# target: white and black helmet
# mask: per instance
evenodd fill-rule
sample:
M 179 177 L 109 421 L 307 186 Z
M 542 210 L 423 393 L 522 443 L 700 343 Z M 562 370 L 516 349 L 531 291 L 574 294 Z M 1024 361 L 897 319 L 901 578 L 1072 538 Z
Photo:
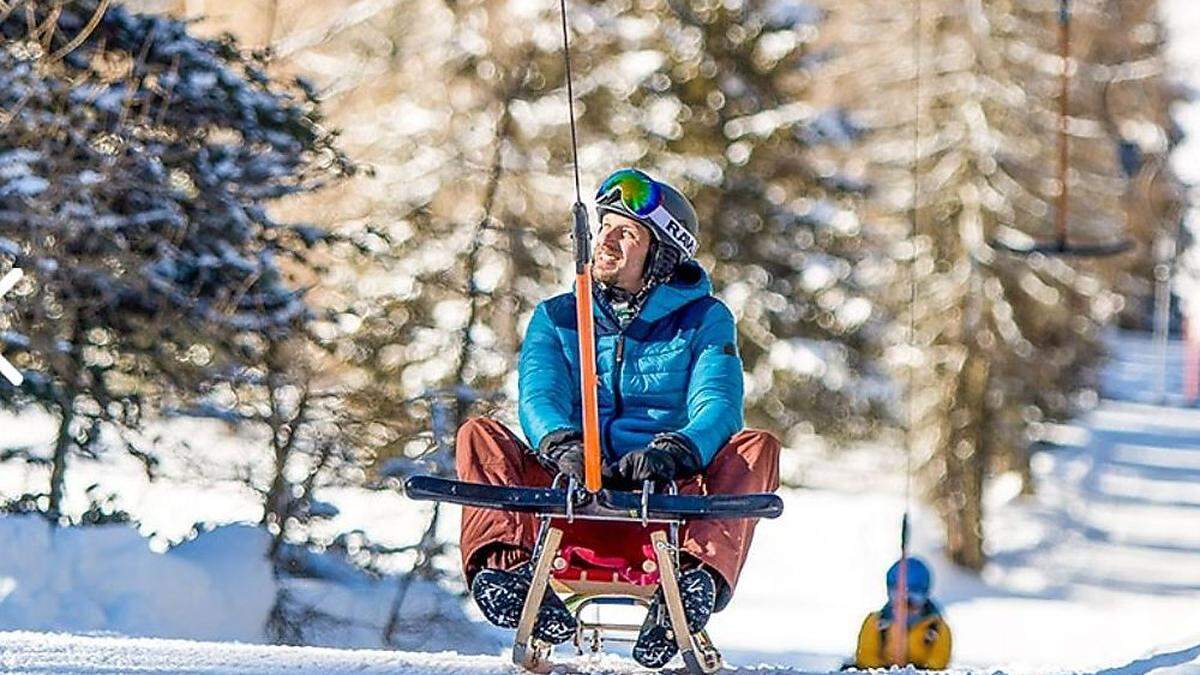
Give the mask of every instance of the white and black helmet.
M 688 198 L 671 185 L 655 180 L 640 170 L 628 168 L 616 171 L 603 181 L 596 195 L 597 215 L 601 222 L 605 213 L 610 212 L 634 219 L 648 228 L 654 237 L 645 268 L 644 277 L 648 279 L 667 279 L 673 274 L 678 265 L 694 258 L 698 248 L 698 219 L 694 208 Z

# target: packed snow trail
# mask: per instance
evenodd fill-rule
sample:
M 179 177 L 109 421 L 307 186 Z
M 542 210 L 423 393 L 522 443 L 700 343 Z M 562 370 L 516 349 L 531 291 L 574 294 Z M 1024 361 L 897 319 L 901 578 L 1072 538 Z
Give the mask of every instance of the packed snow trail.
M 394 675 L 513 675 L 518 672 L 505 658 L 493 656 L 465 656 L 452 653 L 419 653 L 370 650 L 342 650 L 308 647 L 286 647 L 186 641 L 17 632 L 0 634 L 0 672 L 91 675 L 114 673 L 171 673 L 272 674 L 277 673 L 325 675 L 375 673 Z M 1096 671 L 1095 675 L 1200 675 L 1200 644 L 1193 647 L 1153 654 L 1113 668 Z M 553 672 L 557 674 L 584 673 L 621 675 L 646 672 L 628 659 L 612 656 L 563 659 Z M 722 670 L 722 675 L 827 675 L 822 672 L 765 666 Z M 1006 675 L 1002 670 L 973 671 L 987 675 Z M 919 672 L 910 668 L 889 672 L 913 675 Z M 968 675 L 972 670 L 954 669 L 946 673 Z M 682 671 L 664 670 L 675 675 Z
M 98 637 L 35 633 L 0 633 L 0 672 L 75 673 L 81 674 L 147 672 L 259 674 L 286 673 L 308 673 L 323 675 L 342 673 L 385 673 L 392 675 L 511 675 L 518 672 L 505 658 L 493 656 L 465 656 L 452 653 L 418 653 L 370 650 L 341 650 L 306 647 L 282 647 L 173 640 Z M 554 673 L 623 673 L 646 672 L 629 659 L 607 655 L 595 658 L 587 657 L 563 659 Z M 722 675 L 808 675 L 807 671 L 762 666 L 743 670 L 725 670 Z
M 277 647 L 224 643 L 211 643 L 176 640 L 117 638 L 34 633 L 0 633 L 0 672 L 81 674 L 148 672 L 246 674 L 309 673 L 316 675 L 332 675 L 340 673 L 376 673 L 393 675 L 510 675 L 520 672 L 502 656 L 465 656 L 452 653 L 420 653 L 366 650 L 340 650 L 306 647 Z M 645 671 L 628 659 L 608 655 L 600 657 L 563 658 L 554 673 L 626 674 Z M 800 670 L 760 666 L 754 668 L 724 670 L 721 675 L 823 675 Z

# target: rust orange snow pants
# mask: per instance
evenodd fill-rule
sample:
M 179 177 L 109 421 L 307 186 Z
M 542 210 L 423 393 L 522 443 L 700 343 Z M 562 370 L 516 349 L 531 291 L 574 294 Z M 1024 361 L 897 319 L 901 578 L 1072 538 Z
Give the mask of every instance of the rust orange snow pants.
M 457 437 L 456 454 L 457 473 L 460 480 L 497 485 L 548 486 L 554 478 L 538 462 L 525 444 L 502 424 L 492 419 L 472 418 L 460 427 Z M 743 430 L 735 435 L 717 454 L 703 474 L 677 483 L 680 494 L 730 494 L 772 492 L 778 488 L 780 443 L 771 433 L 759 430 Z M 719 574 L 729 590 L 717 605 L 723 606 L 735 587 L 748 553 L 757 520 L 734 520 L 696 521 L 685 526 L 680 534 L 682 549 Z M 468 585 L 482 565 L 480 550 L 492 544 L 503 544 L 531 551 L 537 534 L 538 522 L 535 515 L 464 507 L 460 542 L 464 571 Z

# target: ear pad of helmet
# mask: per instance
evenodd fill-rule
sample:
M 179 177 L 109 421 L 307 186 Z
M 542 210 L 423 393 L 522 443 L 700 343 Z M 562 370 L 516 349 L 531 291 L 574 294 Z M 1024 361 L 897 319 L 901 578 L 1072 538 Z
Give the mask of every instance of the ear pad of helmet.
M 682 257 L 681 252 L 673 246 L 664 246 L 654 238 L 648 252 L 644 268 L 643 279 L 667 279 L 673 274 Z

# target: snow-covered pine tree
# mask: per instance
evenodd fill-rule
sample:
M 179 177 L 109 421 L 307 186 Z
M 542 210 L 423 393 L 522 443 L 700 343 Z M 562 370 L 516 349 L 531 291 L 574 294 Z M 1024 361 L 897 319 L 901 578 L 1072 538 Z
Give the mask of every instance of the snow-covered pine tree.
M 0 20 L 0 106 L 4 117 L 0 135 L 0 247 L 31 274 L 4 338 L 6 352 L 28 376 L 22 389 L 0 385 L 5 406 L 17 408 L 32 404 L 58 415 L 59 426 L 51 456 L 24 458 L 50 466 L 49 487 L 35 502 L 53 520 L 64 519 L 65 476 L 72 461 L 102 451 L 101 429 L 130 429 L 171 393 L 187 395 L 203 382 L 228 377 L 239 355 L 266 340 L 279 340 L 305 323 L 310 313 L 299 285 L 312 265 L 311 254 L 327 233 L 304 225 L 277 222 L 265 209 L 272 200 L 306 191 L 354 170 L 323 127 L 313 91 L 303 82 L 274 82 L 265 74 L 261 60 L 240 52 L 232 39 L 198 40 L 180 20 L 138 14 L 94 0 L 51 4 L 22 3 L 9 7 Z M 128 451 L 151 458 L 132 444 Z
M 1068 129 L 1071 146 L 1069 224 L 1074 242 L 1116 241 L 1128 236 L 1136 244 L 1132 251 L 1117 257 L 1094 259 L 1029 259 L 1028 268 L 1058 294 L 1038 293 L 1024 265 L 1002 267 L 1007 287 L 1027 289 L 1029 297 L 1057 298 L 1061 311 L 1047 312 L 1047 302 L 1021 302 L 1020 294 L 1011 294 L 1015 320 L 1035 348 L 1032 354 L 1019 350 L 1002 377 L 1009 399 L 1032 404 L 1020 409 L 1008 408 L 998 415 L 1011 442 L 1002 446 L 1006 451 L 993 458 L 993 470 L 1016 468 L 1026 476 L 1025 491 L 1032 490 L 1027 443 L 1041 439 L 1041 421 L 1063 421 L 1080 413 L 1096 400 L 1098 368 L 1105 353 L 1098 332 L 1117 318 L 1126 323 L 1138 314 L 1148 326 L 1155 239 L 1175 221 L 1181 192 L 1166 160 L 1172 141 L 1165 106 L 1171 95 L 1161 87 L 1162 43 L 1157 37 L 1155 3 L 1071 1 L 1071 79 Z M 1057 106 L 1058 70 L 1041 66 L 1058 53 L 1057 12 L 1024 10 L 1013 13 L 1026 27 L 1020 34 L 1036 48 L 1036 57 L 1022 61 L 1018 74 L 1027 89 Z M 1046 170 L 1026 172 L 1025 184 L 1055 204 L 1057 188 L 1046 190 Z M 1021 229 L 1039 238 L 1048 237 L 1048 225 L 1034 221 Z M 1043 157 L 1045 167 L 1056 166 L 1056 147 Z M 1031 27 L 1053 27 L 1039 32 Z

